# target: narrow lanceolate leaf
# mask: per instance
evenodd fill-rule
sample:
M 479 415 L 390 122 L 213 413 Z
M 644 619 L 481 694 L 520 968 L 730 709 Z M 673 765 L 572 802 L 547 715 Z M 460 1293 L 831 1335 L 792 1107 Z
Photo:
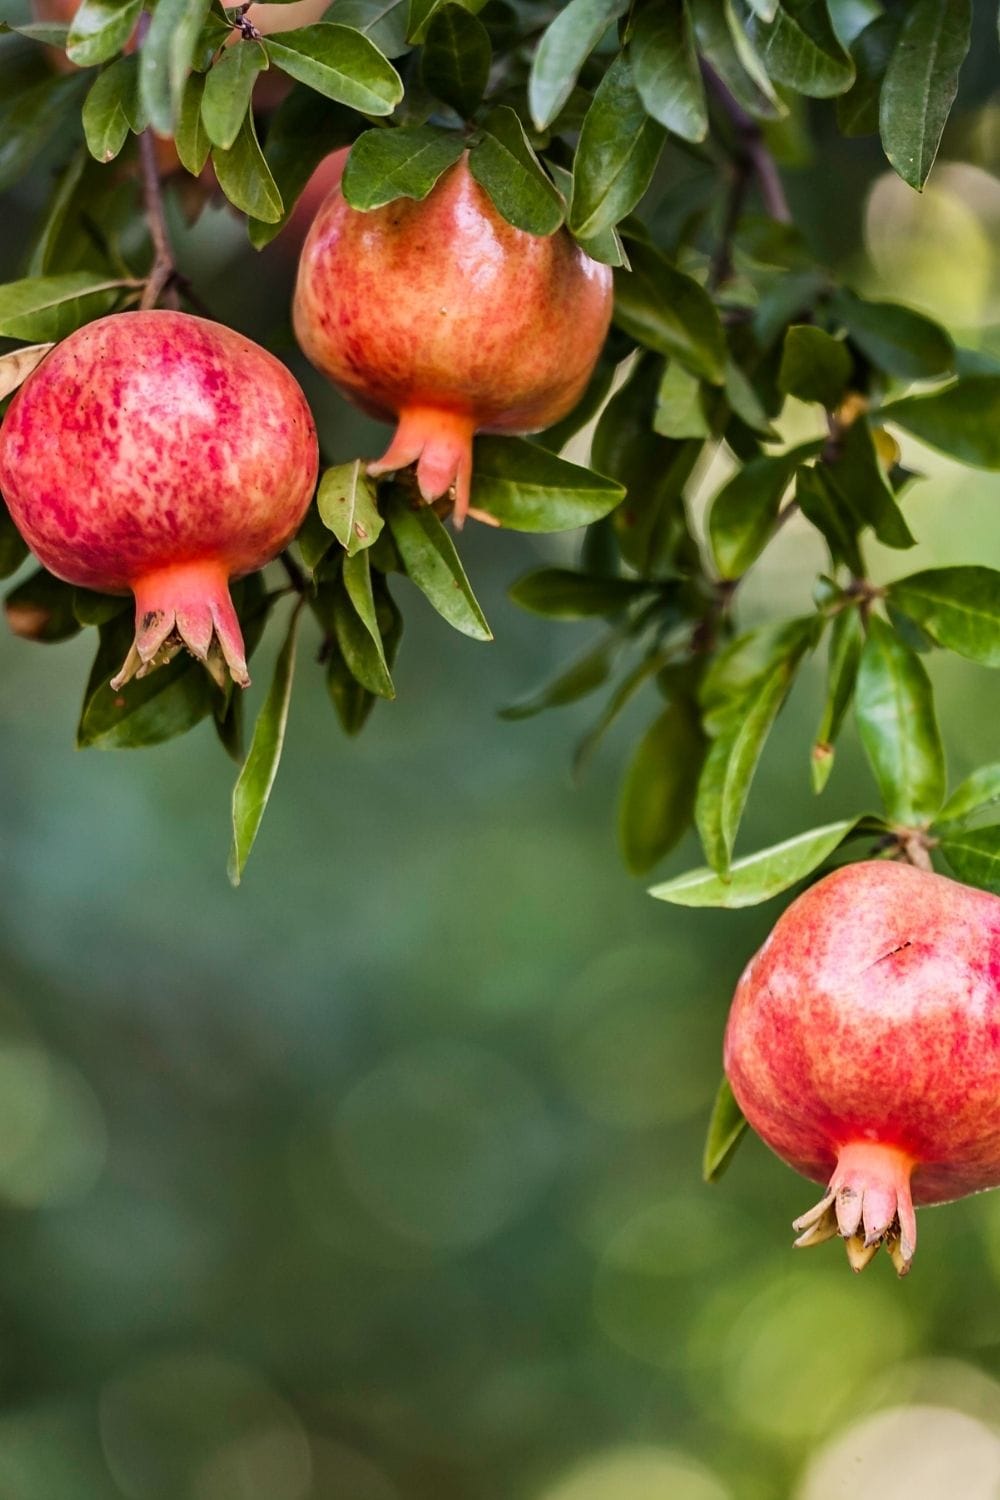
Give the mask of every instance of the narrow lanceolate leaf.
M 179 116 L 185 84 L 190 73 L 198 40 L 209 11 L 210 0 L 158 0 L 149 29 L 140 51 L 140 95 L 144 111 L 156 131 L 162 135 L 173 135 Z
M 548 709 L 569 705 L 596 691 L 608 680 L 620 643 L 619 637 L 614 633 L 587 650 L 554 678 L 524 699 L 501 710 L 498 717 L 507 720 L 517 720 L 534 716 Z
M 517 531 L 543 533 L 571 530 L 592 523 L 610 513 L 623 500 L 624 487 L 594 472 L 571 463 L 523 439 L 484 437 L 475 442 L 472 487 L 472 506 L 489 514 L 502 526 Z
M 192 74 L 188 79 L 183 96 L 178 124 L 174 139 L 177 154 L 185 170 L 194 176 L 198 176 L 204 168 L 211 150 L 211 144 L 201 116 L 201 104 L 205 87 L 205 77 L 200 74 Z
M 534 55 L 528 86 L 528 103 L 533 122 L 540 131 L 546 129 L 560 112 L 571 94 L 582 66 L 611 23 L 628 9 L 628 0 L 570 0 L 548 27 Z
M 224 50 L 205 80 L 201 109 L 205 130 L 212 144 L 226 150 L 233 146 L 249 109 L 254 85 L 260 72 L 268 69 L 268 59 L 262 45 L 256 41 L 241 41 Z
M 989 890 L 1000 896 L 1000 825 L 993 825 L 949 835 L 941 840 L 940 848 L 956 876 L 968 884 Z
M 752 459 L 741 467 L 716 496 L 710 511 L 708 527 L 713 552 L 721 577 L 728 579 L 738 579 L 761 552 L 772 532 L 782 499 L 798 466 L 818 453 L 821 444 L 817 442 L 799 446 L 782 455 L 766 455 Z
M 336 585 L 336 596 L 334 606 L 334 626 L 337 641 L 345 661 L 356 679 L 369 691 L 383 698 L 392 699 L 395 693 L 384 650 L 372 586 L 369 553 L 365 551 L 344 559 L 342 581 Z
M 741 106 L 757 118 L 781 118 L 787 111 L 777 95 L 755 49 L 743 29 L 734 11 L 733 0 L 689 0 L 699 51 L 713 67 Z
M 779 390 L 807 402 L 818 402 L 830 411 L 839 403 L 852 371 L 852 360 L 847 345 L 809 324 L 792 324 L 786 332 L 778 378 Z
M 273 223 L 279 220 L 283 213 L 282 199 L 259 145 L 252 113 L 247 113 L 233 146 L 227 150 L 217 147 L 212 148 L 212 164 L 220 187 L 225 195 L 235 207 L 255 219 Z
M 134 30 L 141 7 L 141 0 L 127 0 L 124 4 L 119 0 L 84 0 L 73 16 L 66 42 L 67 56 L 79 67 L 89 67 L 107 61 L 122 50 Z
M 0 336 L 28 340 L 58 340 L 85 322 L 107 310 L 127 283 L 90 271 L 77 271 L 53 276 L 31 278 L 0 285 Z
M 113 160 L 121 151 L 129 134 L 129 114 L 126 108 L 126 96 L 133 97 L 137 78 L 137 64 L 135 58 L 121 58 L 98 75 L 89 91 L 82 110 L 82 122 L 88 150 L 94 159 L 103 163 Z
M 722 878 L 709 868 L 703 867 L 652 887 L 649 894 L 655 898 L 677 905 L 692 907 L 718 907 L 734 909 L 756 905 L 771 899 L 789 888 L 818 868 L 852 831 L 858 820 L 849 818 L 798 835 L 769 848 L 733 862 L 727 878 Z
M 678 270 L 654 247 L 630 242 L 631 271 L 615 278 L 615 323 L 645 347 L 676 359 L 691 372 L 715 385 L 725 382 L 727 358 L 724 333 L 717 308 L 705 289 L 691 277 Z
M 391 532 L 407 574 L 441 616 L 458 631 L 478 640 L 492 640 L 492 633 L 474 595 L 451 538 L 433 510 L 425 505 L 414 509 L 398 496 L 390 499 L 388 519 Z
M 883 545 L 903 550 L 916 544 L 906 523 L 883 467 L 868 418 L 862 417 L 853 422 L 840 441 L 839 450 L 824 469 L 840 499 L 844 513 L 853 517 L 858 530 L 870 526 Z
M 855 709 L 861 740 L 871 762 L 890 821 L 913 826 L 930 822 L 942 805 L 945 789 L 944 754 L 934 709 L 932 688 L 926 672 L 917 655 L 878 617 L 871 618 L 858 672 Z
M 459 4 L 446 4 L 434 16 L 430 24 L 421 56 L 421 78 L 426 88 L 438 99 L 451 106 L 463 118 L 469 119 L 481 101 L 488 82 L 492 57 L 492 49 L 488 31 L 477 18 Z
M 864 637 L 858 608 L 845 608 L 835 617 L 830 633 L 826 699 L 820 724 L 811 754 L 812 787 L 818 795 L 825 787 L 833 767 L 836 741 L 845 716 L 853 697 Z
M 327 97 L 369 115 L 380 116 L 390 114 L 403 97 L 403 84 L 396 70 L 367 37 L 345 26 L 329 22 L 319 22 L 290 32 L 268 36 L 263 44 L 271 61 L 285 73 Z
M 508 589 L 508 596 L 523 609 L 548 618 L 567 620 L 576 620 L 619 613 L 639 597 L 650 594 L 650 586 L 641 580 L 582 573 L 562 568 L 544 568 L 531 572 L 518 580 Z
M 233 791 L 232 806 L 233 841 L 228 866 L 229 877 L 234 886 L 239 884 L 263 817 L 276 776 L 285 737 L 294 671 L 297 629 L 301 608 L 301 602 L 293 612 L 286 637 L 278 657 L 271 685 L 257 720 L 248 754 Z
M 574 164 L 574 185 L 569 228 L 580 239 L 590 239 L 615 226 L 634 209 L 648 188 L 664 145 L 665 127 L 650 118 L 636 89 L 628 59 L 621 53 L 609 67 L 597 90 L 583 123 Z
M 880 133 L 886 156 L 899 175 L 911 186 L 921 191 L 932 167 L 957 90 L 960 69 L 970 46 L 972 0 L 914 0 L 905 18 L 884 79 L 880 99 Z
M 991 469 L 1000 469 L 1000 375 L 982 374 L 961 379 L 942 390 L 929 395 L 908 397 L 883 407 L 884 420 L 898 423 L 930 446 L 969 465 Z
M 995 762 L 978 769 L 965 779 L 947 799 L 935 823 L 936 828 L 948 823 L 958 823 L 975 815 L 1000 802 L 1000 762 Z
M 460 134 L 429 125 L 367 130 L 354 144 L 344 170 L 342 187 L 345 198 L 352 207 L 364 211 L 375 209 L 401 197 L 419 200 L 427 196 L 443 173 L 459 159 L 464 149 L 464 140 Z
M 863 299 L 847 289 L 836 290 L 830 302 L 831 310 L 846 328 L 853 343 L 880 369 L 904 379 L 914 380 L 929 379 L 950 371 L 954 368 L 955 350 L 951 338 L 937 323 L 910 308 L 897 304 Z
M 695 705 L 682 698 L 666 707 L 641 738 L 626 770 L 621 790 L 618 812 L 619 845 L 626 867 L 636 875 L 645 874 L 674 847 L 691 824 L 698 778 L 706 747 Z
M 543 169 L 528 141 L 516 113 L 507 106 L 500 106 L 490 112 L 483 124 L 481 136 L 469 155 L 469 168 L 473 176 L 489 195 L 498 210 L 508 222 L 529 233 L 542 236 L 553 234 L 561 226 L 564 216 L 564 205 L 560 194 Z
M 357 460 L 351 463 L 326 470 L 320 480 L 317 495 L 317 504 L 321 520 L 351 556 L 369 547 L 376 541 L 384 526 L 384 521 L 377 507 L 377 486 L 365 471 L 362 461 Z
M 631 53 L 636 88 L 649 114 L 674 134 L 691 142 L 704 141 L 708 130 L 707 104 L 695 46 L 693 27 L 687 0 L 653 0 L 639 13 L 632 32 Z
M 703 1179 L 709 1183 L 718 1181 L 728 1167 L 736 1150 L 748 1127 L 748 1123 L 740 1110 L 727 1079 L 723 1076 L 714 1104 L 703 1152 Z
M 49 341 L 16 349 L 5 355 L 0 356 L 0 400 L 2 400 L 21 385 L 38 366 L 54 345 Z
M 956 566 L 925 571 L 900 580 L 890 586 L 888 596 L 893 605 L 919 624 L 939 645 L 987 666 L 1000 666 L 1000 572 L 990 568 L 975 566 Z
M 770 23 L 757 19 L 750 21 L 749 32 L 771 77 L 777 82 L 808 96 L 826 98 L 844 93 L 854 81 L 855 71 L 853 60 L 845 50 L 831 25 L 826 0 L 781 0 Z

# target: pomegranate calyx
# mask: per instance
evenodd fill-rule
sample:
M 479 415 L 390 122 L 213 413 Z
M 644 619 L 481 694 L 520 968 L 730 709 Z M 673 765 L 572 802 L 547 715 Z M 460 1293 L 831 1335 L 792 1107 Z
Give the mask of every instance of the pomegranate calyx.
M 909 1272 L 916 1246 L 916 1223 L 910 1188 L 913 1161 L 898 1148 L 875 1142 L 856 1142 L 841 1148 L 836 1168 L 823 1199 L 793 1223 L 796 1248 L 810 1248 L 838 1235 L 844 1239 L 849 1263 L 854 1271 L 860 1273 L 884 1244 L 900 1277 Z
M 226 568 L 214 561 L 182 564 L 147 575 L 135 581 L 136 635 L 120 671 L 110 682 L 116 691 L 133 677 L 140 678 L 173 659 L 182 648 L 201 661 L 219 687 L 224 690 L 229 676 L 241 688 L 250 684 L 241 629 L 229 594 Z
M 476 419 L 465 413 L 432 407 L 416 406 L 404 409 L 389 447 L 381 458 L 368 464 L 367 471 L 374 478 L 416 465 L 416 478 L 421 498 L 429 504 L 446 496 L 453 501 L 453 518 L 456 528 L 461 529 L 469 513 L 472 470 L 472 443 Z

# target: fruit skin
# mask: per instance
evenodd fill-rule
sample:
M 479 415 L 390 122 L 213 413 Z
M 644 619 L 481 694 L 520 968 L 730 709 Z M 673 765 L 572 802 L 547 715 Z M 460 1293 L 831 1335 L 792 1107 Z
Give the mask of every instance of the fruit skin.
M 455 489 L 455 521 L 460 524 L 468 510 L 473 432 L 524 433 L 545 429 L 566 414 L 581 397 L 603 344 L 612 311 L 612 272 L 589 258 L 564 229 L 548 237 L 535 236 L 507 224 L 475 181 L 464 158 L 444 174 L 424 201 L 401 199 L 367 213 L 352 209 L 336 186 L 316 215 L 301 255 L 293 311 L 296 334 L 305 354 L 345 395 L 373 416 L 400 420 L 387 454 L 368 468 L 371 474 L 390 472 L 416 462 L 419 491 L 428 503 Z
M 115 686 L 165 660 L 184 644 L 221 678 L 217 644 L 235 682 L 248 683 L 241 631 L 228 593 L 227 579 L 254 571 L 275 556 L 295 534 L 313 495 L 318 467 L 317 441 L 311 414 L 295 378 L 272 355 L 228 327 L 172 311 L 136 311 L 105 317 L 86 325 L 57 345 L 17 392 L 0 429 L 0 488 L 18 528 L 40 561 L 57 576 L 80 587 L 136 595 L 137 638 Z
M 862 1265 L 886 1240 L 901 1272 L 909 1267 L 916 1239 L 912 1202 L 932 1205 L 1000 1184 L 1000 898 L 905 864 L 869 860 L 844 867 L 815 884 L 789 906 L 738 982 L 726 1032 L 723 1063 L 735 1096 L 752 1127 L 783 1160 L 810 1179 L 829 1183 L 830 1191 L 819 1208 L 797 1222 L 801 1243 L 814 1243 L 839 1230 Z

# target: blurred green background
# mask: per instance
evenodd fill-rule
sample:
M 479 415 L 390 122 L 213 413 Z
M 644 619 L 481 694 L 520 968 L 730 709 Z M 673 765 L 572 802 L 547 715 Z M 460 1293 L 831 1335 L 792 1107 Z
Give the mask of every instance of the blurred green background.
M 498 640 L 487 647 L 456 637 L 403 582 L 396 591 L 407 621 L 394 706 L 380 706 L 358 742 L 340 735 L 306 636 L 281 774 L 242 889 L 225 883 L 231 767 L 206 726 L 153 752 L 73 752 L 73 732 L 93 639 L 47 648 L 0 636 L 0 955 L 0 1500 L 766 1500 L 832 1500 L 862 1486 L 881 1500 L 985 1500 L 1000 1493 L 1000 1195 L 923 1214 L 916 1271 L 900 1284 L 883 1256 L 857 1281 L 835 1247 L 793 1255 L 789 1223 L 816 1195 L 753 1140 L 718 1187 L 701 1186 L 700 1153 L 732 985 L 779 910 L 689 914 L 651 902 L 615 855 L 614 799 L 624 757 L 655 706 L 642 701 L 602 747 L 582 788 L 569 784 L 569 749 L 598 703 L 511 725 L 494 716 L 584 645 L 585 631 L 517 613 L 504 589 L 523 570 L 573 557 L 577 539 L 522 539 L 471 527 L 461 549 Z M 788 181 L 798 217 L 825 254 L 863 289 L 926 307 L 969 343 L 988 348 L 1000 315 L 1000 102 L 990 102 L 996 36 L 969 58 L 965 105 L 922 199 L 885 172 L 872 142 L 838 142 L 817 111 L 818 155 L 811 163 L 790 131 Z M 190 231 L 174 216 L 184 266 L 213 310 L 288 358 L 306 386 L 332 460 L 373 450 L 382 436 L 325 390 L 291 349 L 287 313 L 294 262 L 280 241 L 257 259 L 234 216 L 212 207 Z M 746 850 L 874 803 L 874 789 L 850 731 L 821 804 L 809 792 L 808 749 L 823 697 L 819 663 L 797 688 L 761 765 L 742 845 Z M 911 446 L 906 457 L 931 476 L 906 502 L 919 553 L 877 559 L 880 578 L 935 563 L 995 561 L 1000 550 L 1000 479 L 958 470 Z M 998 754 L 995 682 L 957 659 L 932 662 L 954 779 Z M 796 523 L 783 530 L 745 591 L 743 620 L 804 607 L 823 557 L 813 532 Z M 5 199 L 0 274 L 16 276 L 44 182 Z M 256 659 L 252 708 L 263 694 L 273 640 Z M 663 873 L 700 862 L 690 839 Z M 703 478 L 698 513 L 719 475 Z

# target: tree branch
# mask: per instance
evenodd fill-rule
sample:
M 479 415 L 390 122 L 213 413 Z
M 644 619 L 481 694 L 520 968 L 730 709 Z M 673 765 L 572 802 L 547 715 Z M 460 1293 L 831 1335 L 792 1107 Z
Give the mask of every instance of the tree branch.
M 792 216 L 777 166 L 765 142 L 760 125 L 737 101 L 717 73 L 706 63 L 701 67 L 709 93 L 732 125 L 735 139 L 733 158 L 734 176 L 719 246 L 711 268 L 711 283 L 713 287 L 721 286 L 732 275 L 732 243 L 750 186 L 755 181 L 767 214 L 780 223 L 792 223 Z
M 148 128 L 139 135 L 139 148 L 142 176 L 145 211 L 154 253 L 154 258 L 140 302 L 140 308 L 144 310 L 154 308 L 165 290 L 175 279 L 175 265 L 165 219 L 160 176 L 155 150 L 155 141 L 152 130 Z M 140 49 L 145 41 L 150 25 L 150 13 L 143 11 L 136 29 L 136 44 Z

